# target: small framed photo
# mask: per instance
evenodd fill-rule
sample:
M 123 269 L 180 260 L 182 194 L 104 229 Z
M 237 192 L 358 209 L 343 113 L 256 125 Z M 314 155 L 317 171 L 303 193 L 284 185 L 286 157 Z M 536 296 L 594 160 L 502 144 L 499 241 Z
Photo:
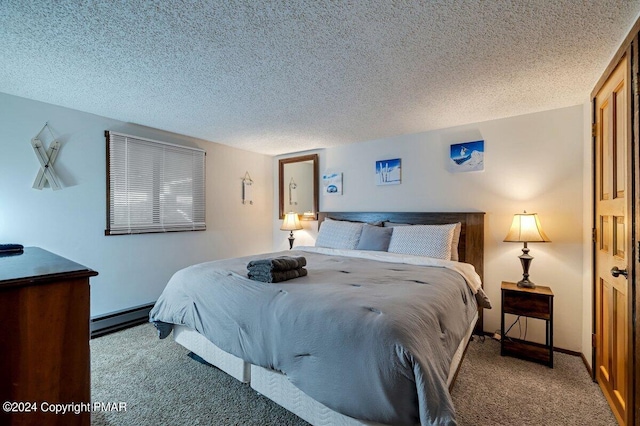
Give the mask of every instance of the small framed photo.
M 463 172 L 480 171 L 484 170 L 484 140 L 480 140 L 464 143 L 452 144 L 450 147 L 449 170 L 454 173 Z
M 376 161 L 376 185 L 394 185 L 401 184 L 401 158 L 391 159 L 386 160 Z
M 326 173 L 322 175 L 322 180 L 323 194 L 328 195 L 342 195 L 342 173 Z

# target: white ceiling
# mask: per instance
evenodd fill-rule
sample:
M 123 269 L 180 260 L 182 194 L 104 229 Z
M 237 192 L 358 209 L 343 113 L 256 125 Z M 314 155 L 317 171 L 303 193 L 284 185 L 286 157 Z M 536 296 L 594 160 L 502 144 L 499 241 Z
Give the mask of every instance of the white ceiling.
M 160 1 L 0 0 L 0 92 L 42 101 L 272 155 L 419 132 L 583 103 L 640 12 L 640 0 L 570 0 L 436 1 L 294 0 Z

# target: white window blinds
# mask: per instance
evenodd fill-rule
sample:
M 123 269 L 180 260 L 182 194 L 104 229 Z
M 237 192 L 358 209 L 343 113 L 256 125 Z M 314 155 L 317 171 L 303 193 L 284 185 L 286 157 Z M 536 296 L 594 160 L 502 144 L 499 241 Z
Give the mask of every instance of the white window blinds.
M 192 148 L 106 131 L 107 143 L 107 228 L 104 235 L 205 230 L 205 151 L 197 148 Z

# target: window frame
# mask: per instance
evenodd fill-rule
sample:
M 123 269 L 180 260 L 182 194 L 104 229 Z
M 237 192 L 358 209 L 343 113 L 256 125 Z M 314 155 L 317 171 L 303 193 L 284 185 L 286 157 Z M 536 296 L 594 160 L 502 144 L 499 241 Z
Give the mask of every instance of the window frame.
M 106 142 L 106 223 L 105 236 L 176 232 L 195 231 L 206 231 L 206 151 L 202 149 L 115 132 L 106 130 L 105 134 Z M 117 226 L 112 220 L 112 196 L 111 177 L 112 171 L 111 144 L 121 142 L 117 139 L 125 138 L 126 144 L 140 142 L 138 146 L 158 145 L 162 150 L 164 156 L 165 148 L 174 152 L 191 153 L 197 161 L 202 161 L 202 166 L 191 167 L 192 177 L 201 174 L 203 181 L 195 184 L 203 191 L 197 197 L 192 194 L 191 209 L 192 216 L 191 221 L 184 224 L 163 225 L 163 219 L 167 216 L 164 212 L 167 204 L 159 209 L 160 213 L 158 214 L 159 224 L 154 221 L 136 226 L 129 223 Z M 161 186 L 169 183 L 156 176 L 152 165 L 149 170 L 153 177 L 152 205 L 158 205 L 163 204 Z M 193 213 L 198 211 L 198 217 Z M 124 165 L 128 164 L 125 159 Z M 157 149 L 156 146 L 150 149 Z M 131 190 L 127 186 L 127 191 Z

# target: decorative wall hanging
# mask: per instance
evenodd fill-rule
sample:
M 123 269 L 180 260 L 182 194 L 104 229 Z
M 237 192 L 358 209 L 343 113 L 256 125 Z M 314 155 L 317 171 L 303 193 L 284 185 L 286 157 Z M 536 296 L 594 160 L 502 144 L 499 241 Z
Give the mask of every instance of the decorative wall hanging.
M 253 205 L 253 187 L 252 189 L 253 182 L 247 170 L 242 180 L 242 204 L 248 204 Z
M 401 184 L 401 159 L 397 158 L 398 159 L 393 159 L 378 161 L 376 161 L 376 185 L 392 185 Z
M 342 195 L 342 173 L 326 173 L 322 175 L 323 194 L 328 195 Z
M 298 204 L 297 199 L 297 185 L 292 177 L 289 184 L 289 205 L 291 206 L 296 205 Z
M 480 171 L 484 170 L 484 140 L 479 140 L 465 143 L 453 144 L 450 147 L 450 151 L 449 170 L 454 173 L 461 172 Z
M 60 147 L 60 142 L 56 139 L 47 122 L 36 136 L 31 140 L 31 144 L 41 166 L 33 185 L 33 188 L 40 190 L 44 188 L 47 181 L 53 190 L 58 190 L 62 188 L 59 177 L 57 175 L 53 166 L 58 154 Z M 53 139 L 48 148 L 45 151 L 44 143 L 39 139 L 45 128 L 48 129 Z

